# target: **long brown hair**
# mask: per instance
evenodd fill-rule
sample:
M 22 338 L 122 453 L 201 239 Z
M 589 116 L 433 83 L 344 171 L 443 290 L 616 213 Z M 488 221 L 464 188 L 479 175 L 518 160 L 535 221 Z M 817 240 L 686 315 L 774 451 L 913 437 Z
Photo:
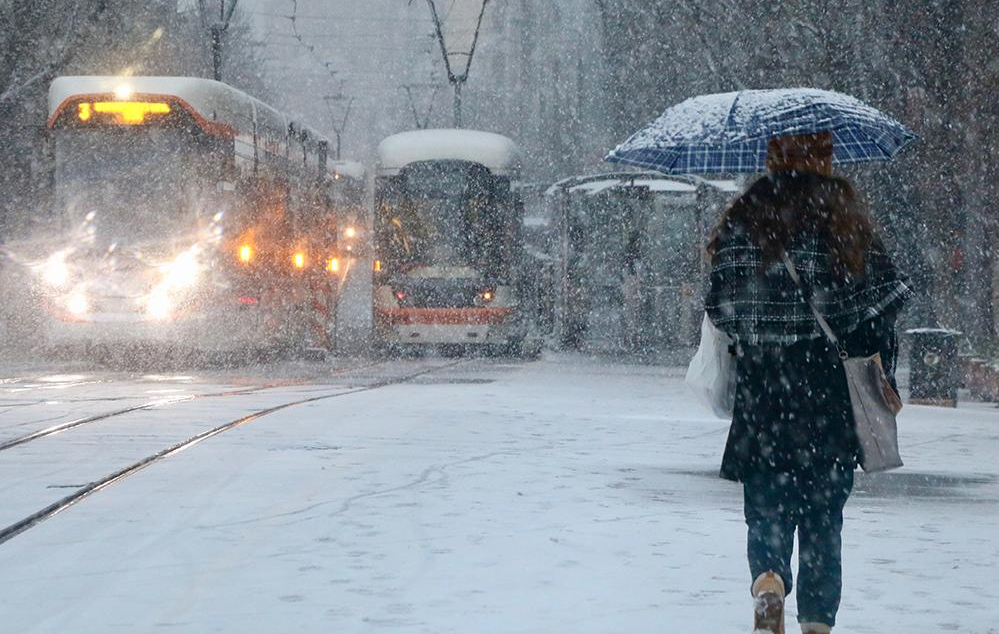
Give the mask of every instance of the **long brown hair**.
M 747 232 L 752 242 L 762 250 L 764 268 L 780 258 L 795 237 L 804 233 L 817 234 L 824 242 L 832 258 L 833 274 L 840 278 L 863 275 L 867 254 L 875 238 L 873 225 L 850 182 L 844 178 L 807 172 L 790 171 L 773 174 L 760 178 L 727 209 L 708 246 L 709 253 L 713 255 L 729 235 L 740 230 Z

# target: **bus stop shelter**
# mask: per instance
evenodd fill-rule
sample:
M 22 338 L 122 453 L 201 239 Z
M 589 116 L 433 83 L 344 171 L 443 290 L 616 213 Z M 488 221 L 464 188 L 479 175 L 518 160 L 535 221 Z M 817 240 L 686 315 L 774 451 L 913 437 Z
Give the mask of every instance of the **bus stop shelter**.
M 553 336 L 558 347 L 598 352 L 656 355 L 689 348 L 698 338 L 707 265 L 704 247 L 725 206 L 741 191 L 740 183 L 730 180 L 709 180 L 692 176 L 671 176 L 646 172 L 620 172 L 565 178 L 546 190 L 556 266 L 553 294 Z

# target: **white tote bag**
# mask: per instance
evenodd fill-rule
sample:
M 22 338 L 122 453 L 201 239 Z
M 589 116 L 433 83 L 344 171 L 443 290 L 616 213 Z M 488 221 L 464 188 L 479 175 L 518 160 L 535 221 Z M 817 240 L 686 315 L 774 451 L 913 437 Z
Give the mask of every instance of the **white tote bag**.
M 735 360 L 729 349 L 733 342 L 730 337 L 715 327 L 705 313 L 702 323 L 701 339 L 698 349 L 687 370 L 685 382 L 701 402 L 707 406 L 718 418 L 731 418 L 733 414 L 736 386 L 736 375 Z

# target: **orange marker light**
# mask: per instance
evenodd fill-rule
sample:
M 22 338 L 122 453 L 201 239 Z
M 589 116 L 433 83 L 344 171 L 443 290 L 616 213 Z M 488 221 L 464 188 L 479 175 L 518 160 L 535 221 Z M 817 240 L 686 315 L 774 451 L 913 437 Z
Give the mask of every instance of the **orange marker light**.
M 302 252 L 296 252 L 293 256 L 293 263 L 296 268 L 301 269 L 305 267 L 305 254 Z
M 92 108 L 90 103 L 79 103 L 78 106 L 78 116 L 79 120 L 85 122 L 90 120 L 92 116 Z
M 382 270 L 382 264 L 380 260 L 375 260 L 374 263 L 374 271 L 378 272 Z
M 489 302 L 494 298 L 494 295 L 492 291 L 485 291 L 482 293 L 482 297 L 484 301 Z
M 328 258 L 326 265 L 326 271 L 333 273 L 338 272 L 339 268 L 339 262 L 337 258 Z
M 244 263 L 248 263 L 251 261 L 253 253 L 252 247 L 249 245 L 242 245 L 239 250 L 239 260 Z

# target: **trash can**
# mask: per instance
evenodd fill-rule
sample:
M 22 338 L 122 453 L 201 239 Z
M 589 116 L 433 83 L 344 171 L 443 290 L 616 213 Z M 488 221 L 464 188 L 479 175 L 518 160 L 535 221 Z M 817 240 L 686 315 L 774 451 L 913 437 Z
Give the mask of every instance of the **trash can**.
M 958 340 L 962 333 L 946 329 L 932 328 L 920 328 L 905 331 L 910 338 L 911 344 L 909 387 L 910 393 L 909 402 L 917 404 L 952 407 L 956 407 L 958 388 L 961 382 L 958 360 Z

